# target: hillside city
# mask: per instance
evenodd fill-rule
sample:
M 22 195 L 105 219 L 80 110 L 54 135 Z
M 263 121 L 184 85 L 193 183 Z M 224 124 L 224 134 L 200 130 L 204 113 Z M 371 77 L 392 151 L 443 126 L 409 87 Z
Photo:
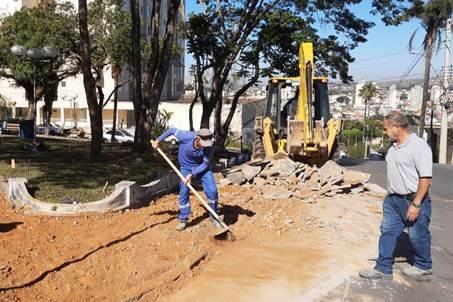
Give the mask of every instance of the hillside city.
M 103 301 L 170 302 L 361 302 L 452 302 L 453 293 L 453 63 L 453 0 L 215 0 L 0 0 L 0 302 L 80 302 Z

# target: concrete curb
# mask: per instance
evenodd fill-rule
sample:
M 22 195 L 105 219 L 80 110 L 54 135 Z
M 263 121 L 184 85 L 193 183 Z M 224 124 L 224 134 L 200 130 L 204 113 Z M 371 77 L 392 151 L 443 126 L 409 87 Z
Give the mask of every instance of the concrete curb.
M 136 208 L 152 200 L 152 199 L 168 193 L 173 192 L 178 188 L 179 178 L 175 173 L 170 172 L 163 175 L 157 179 L 143 186 L 131 181 L 122 181 L 115 185 L 115 189 L 110 195 L 103 199 L 93 202 L 73 204 L 59 203 L 50 203 L 39 200 L 30 195 L 27 186 L 27 179 L 23 178 L 8 178 L 7 195 L 11 204 L 18 208 L 27 208 L 31 213 L 58 216 L 83 214 L 81 213 L 100 212 L 117 211 L 129 208 Z

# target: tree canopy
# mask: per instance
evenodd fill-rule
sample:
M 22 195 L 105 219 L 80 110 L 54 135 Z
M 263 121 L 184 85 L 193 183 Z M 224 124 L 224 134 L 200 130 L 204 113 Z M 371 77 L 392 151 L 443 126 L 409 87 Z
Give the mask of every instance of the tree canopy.
M 196 96 L 203 104 L 201 127 L 209 127 L 209 119 L 215 108 L 215 130 L 220 149 L 226 137 L 239 97 L 262 77 L 274 75 L 299 76 L 298 59 L 298 49 L 301 42 L 313 41 L 315 49 L 316 74 L 338 78 L 345 82 L 351 81 L 348 65 L 355 60 L 349 52 L 360 43 L 365 42 L 368 29 L 374 24 L 357 17 L 351 10 L 351 6 L 360 2 L 353 0 L 344 0 L 324 1 L 318 0 L 296 1 L 264 0 L 239 0 L 235 1 L 204 1 L 203 12 L 189 16 L 186 27 L 187 49 L 194 57 L 195 61 Z M 224 123 L 221 119 L 222 103 L 222 92 L 230 74 L 239 74 L 244 80 L 244 86 L 237 90 L 232 102 L 230 113 Z M 209 90 L 205 87 L 202 78 L 209 69 L 211 77 Z M 331 34 L 324 35 L 318 30 L 322 27 L 329 27 Z
M 28 101 L 33 103 L 33 81 L 36 76 L 36 101 L 45 95 L 53 97 L 60 80 L 78 73 L 78 56 L 74 53 L 74 49 L 78 44 L 76 15 L 71 3 L 56 3 L 49 1 L 42 1 L 36 7 L 23 9 L 10 16 L 4 17 L 0 23 L 0 77 L 12 79 L 16 85 L 25 88 Z M 58 50 L 59 56 L 50 62 L 32 62 L 26 58 L 16 57 L 10 50 L 13 45 L 21 45 L 27 48 L 39 48 L 50 46 Z

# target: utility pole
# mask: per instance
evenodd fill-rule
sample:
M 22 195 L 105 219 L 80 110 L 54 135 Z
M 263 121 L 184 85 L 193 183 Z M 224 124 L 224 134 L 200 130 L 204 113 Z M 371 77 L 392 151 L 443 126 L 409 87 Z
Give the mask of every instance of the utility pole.
M 439 152 L 439 164 L 446 164 L 447 158 L 447 147 L 448 125 L 448 118 L 447 109 L 449 98 L 448 100 L 449 80 L 452 72 L 451 57 L 451 47 L 452 25 L 452 20 L 448 19 L 446 23 L 445 33 L 446 37 L 445 57 L 443 73 L 443 91 L 441 99 L 441 109 L 442 113 L 441 126 L 440 145 Z

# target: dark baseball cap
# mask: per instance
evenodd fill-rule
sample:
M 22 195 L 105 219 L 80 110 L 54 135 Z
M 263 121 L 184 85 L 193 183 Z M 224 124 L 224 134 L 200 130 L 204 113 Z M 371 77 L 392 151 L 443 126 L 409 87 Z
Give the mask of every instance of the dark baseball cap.
M 209 128 L 202 128 L 196 132 L 197 135 L 200 139 L 201 146 L 204 147 L 209 147 L 213 146 L 213 135 Z

